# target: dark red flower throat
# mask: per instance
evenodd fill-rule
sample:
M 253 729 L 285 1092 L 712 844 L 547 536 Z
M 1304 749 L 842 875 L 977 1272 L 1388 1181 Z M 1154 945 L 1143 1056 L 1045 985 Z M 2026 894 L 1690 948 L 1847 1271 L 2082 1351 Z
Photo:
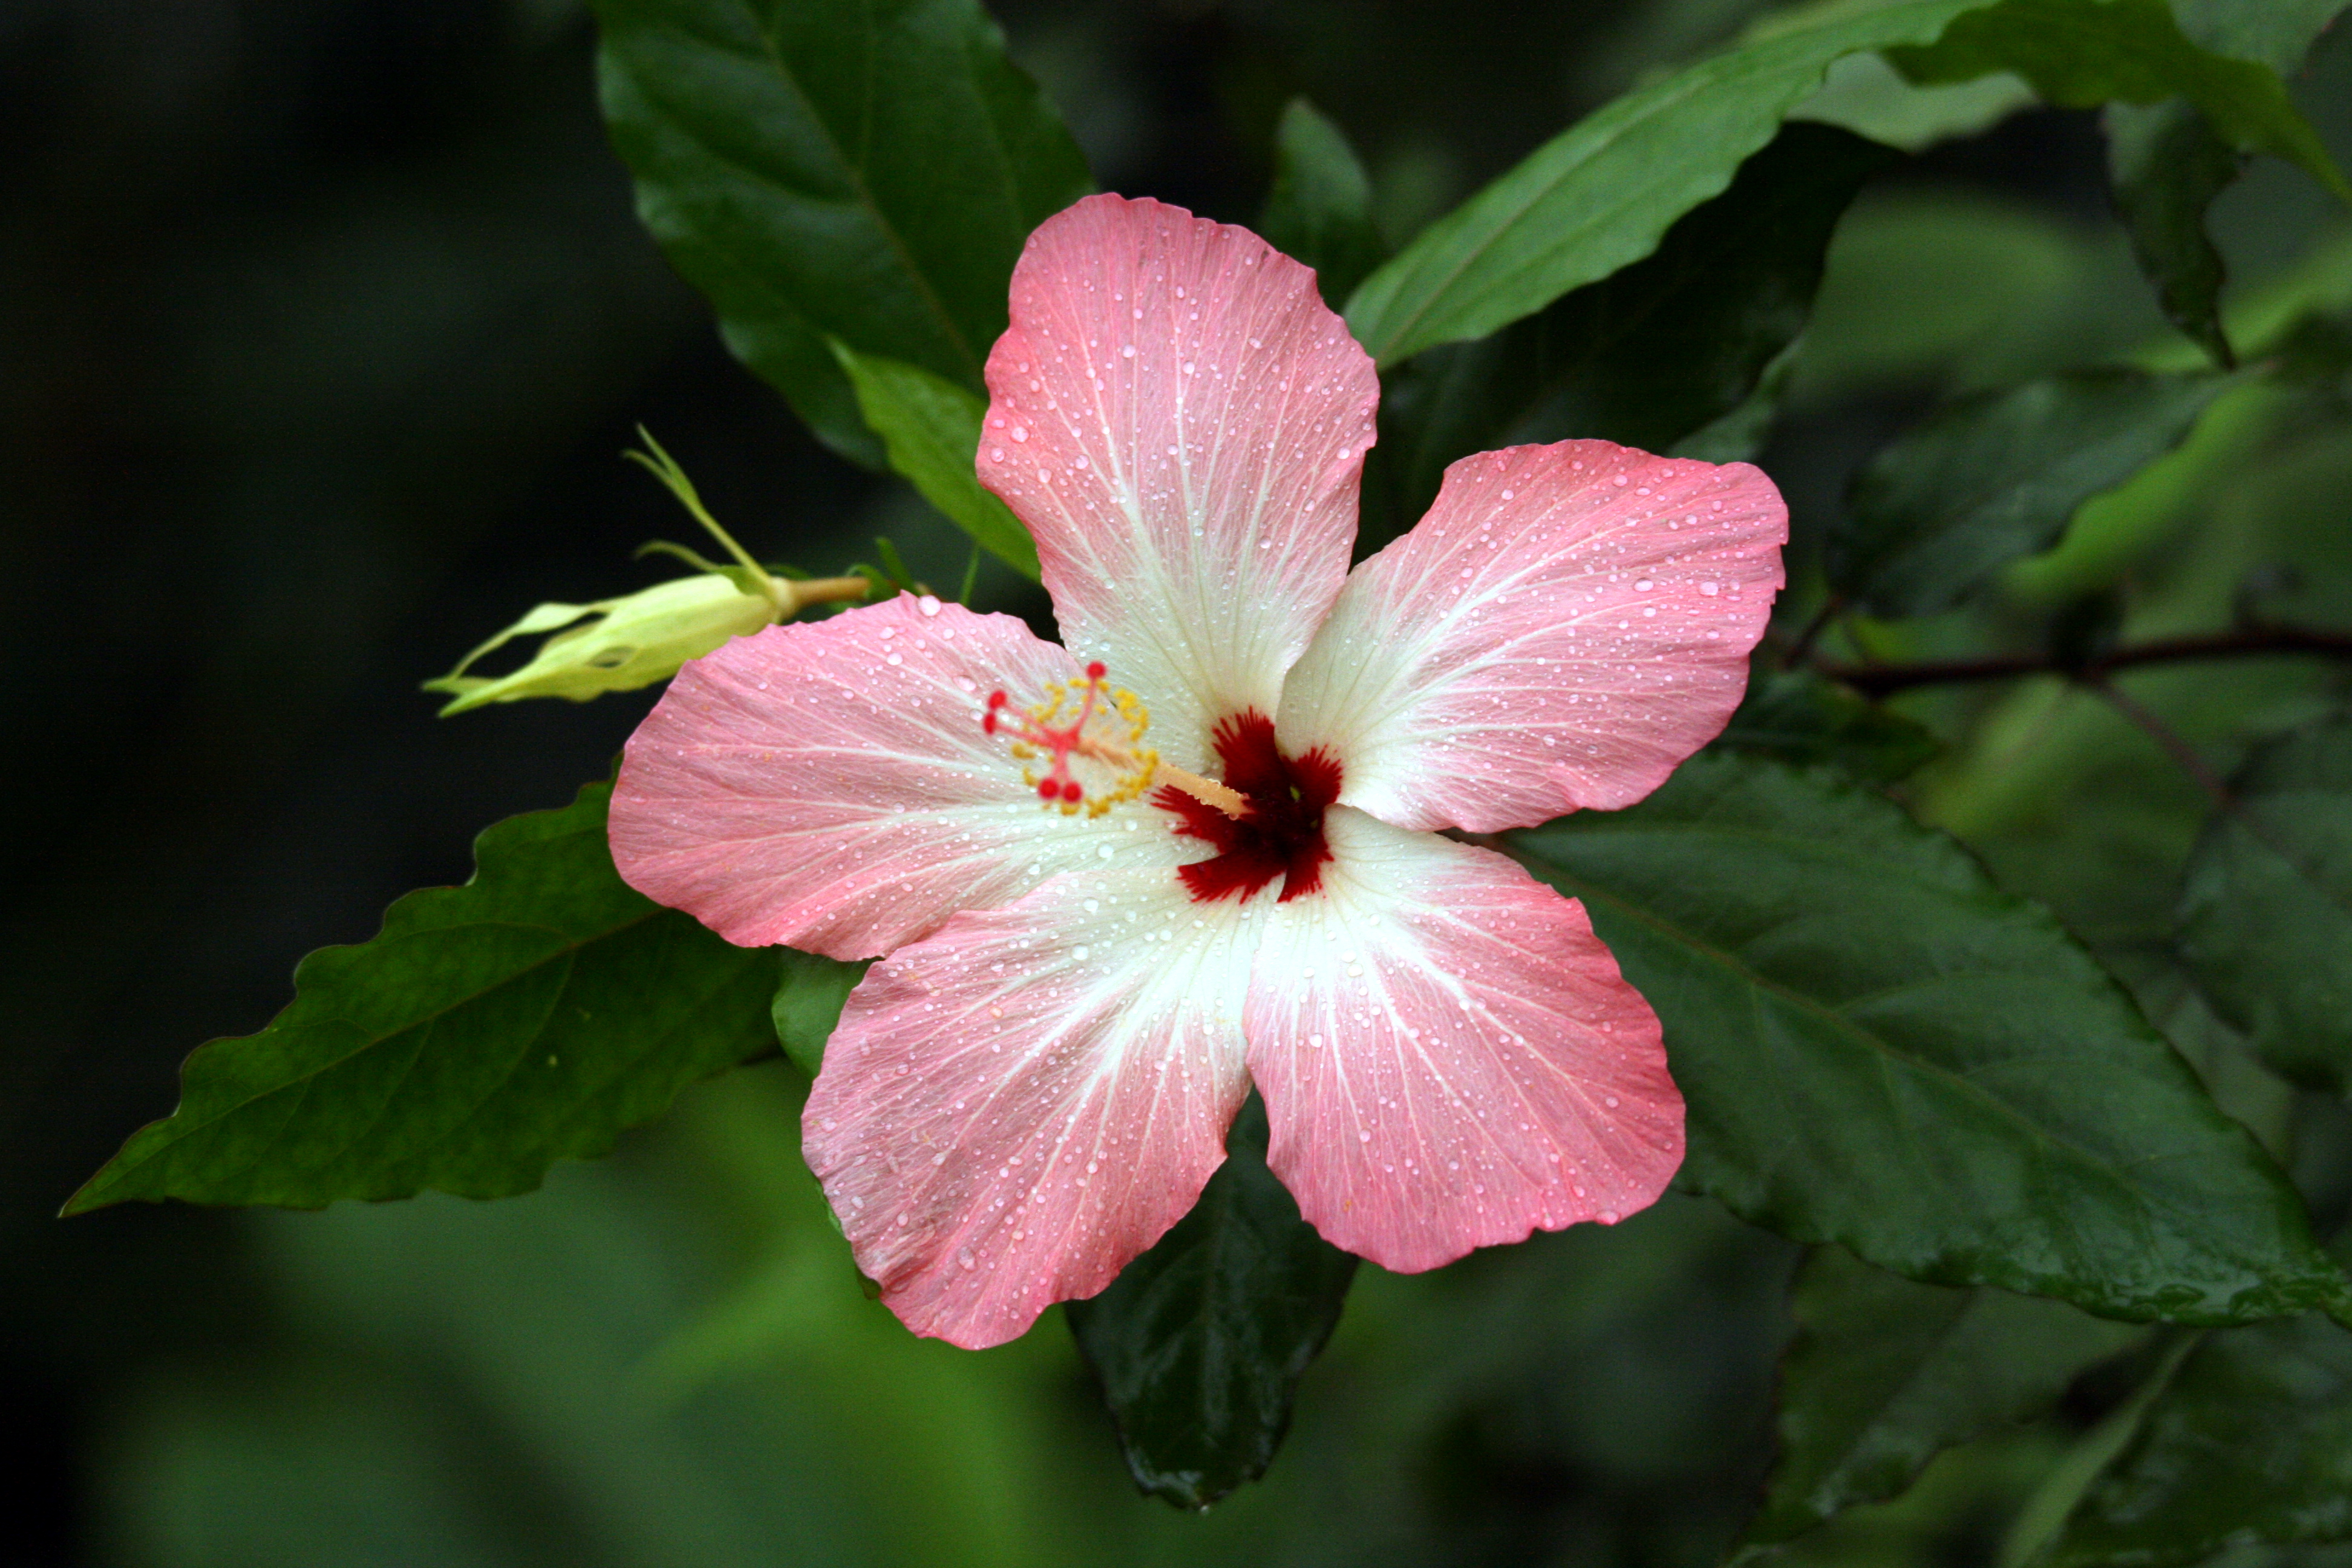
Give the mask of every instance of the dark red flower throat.
M 1154 803 L 1181 819 L 1174 832 L 1213 844 L 1217 855 L 1180 868 L 1180 876 L 1196 901 L 1212 902 L 1230 896 L 1251 897 L 1278 876 L 1284 879 L 1280 902 L 1311 892 L 1319 886 L 1322 866 L 1331 858 L 1325 834 L 1325 815 L 1340 793 L 1342 772 L 1339 762 L 1321 747 L 1293 759 L 1279 750 L 1272 721 L 1254 710 L 1221 720 L 1212 737 L 1222 768 L 1223 784 L 1248 798 L 1250 810 L 1237 818 L 1174 788 L 1163 786 L 1153 796 Z

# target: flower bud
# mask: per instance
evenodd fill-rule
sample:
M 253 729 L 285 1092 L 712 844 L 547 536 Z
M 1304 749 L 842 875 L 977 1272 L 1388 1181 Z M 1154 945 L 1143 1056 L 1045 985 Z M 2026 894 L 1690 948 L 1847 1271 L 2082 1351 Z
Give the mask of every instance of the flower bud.
M 446 678 L 425 683 L 423 689 L 454 694 L 442 716 L 487 704 L 536 697 L 561 697 L 582 702 L 604 692 L 638 689 L 673 675 L 685 663 L 739 636 L 758 630 L 799 609 L 797 601 L 782 606 L 766 594 L 742 592 L 726 574 L 705 574 L 671 580 L 626 596 L 586 605 L 544 603 L 468 655 Z M 473 663 L 514 637 L 554 629 L 529 663 L 501 678 L 484 678 L 465 673 Z M 790 602 L 797 584 L 779 582 Z
M 674 675 L 682 666 L 734 638 L 791 617 L 813 603 L 864 597 L 871 586 L 864 575 L 808 580 L 780 577 L 757 563 L 714 521 L 677 463 L 640 428 L 650 452 L 626 454 L 656 475 L 740 564 L 712 563 L 685 546 L 656 541 L 638 552 L 672 554 L 704 569 L 700 574 L 667 582 L 628 595 L 583 605 L 543 603 L 467 656 L 447 677 L 423 683 L 423 690 L 453 694 L 441 717 L 488 704 L 543 696 L 585 701 L 602 693 L 639 689 Z M 469 676 L 468 667 L 515 637 L 551 631 L 530 661 L 502 678 Z

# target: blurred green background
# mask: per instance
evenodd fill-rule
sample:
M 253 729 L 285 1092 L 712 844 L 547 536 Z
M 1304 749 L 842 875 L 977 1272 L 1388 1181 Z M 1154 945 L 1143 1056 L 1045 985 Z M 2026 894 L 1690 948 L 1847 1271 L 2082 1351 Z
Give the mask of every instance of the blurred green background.
M 1549 1237 L 1412 1279 L 1365 1270 L 1270 1480 L 1196 1518 L 1136 1496 L 1056 1315 L 1016 1345 L 976 1355 L 911 1339 L 865 1294 L 796 1152 L 798 1083 L 780 1061 L 705 1086 L 606 1163 L 561 1168 L 542 1194 L 490 1205 L 441 1198 L 301 1215 L 142 1209 L 49 1217 L 132 1127 L 169 1110 L 185 1051 L 268 1019 L 302 951 L 365 938 L 401 890 L 464 878 L 473 832 L 599 775 L 654 694 L 509 707 L 440 722 L 416 686 L 536 600 L 607 597 L 667 574 L 628 552 L 684 521 L 619 451 L 647 425 L 755 552 L 829 572 L 886 533 L 935 582 L 961 576 L 961 539 L 904 489 L 824 454 L 726 353 L 641 230 L 594 110 L 590 25 L 572 0 L 6 0 L 0 23 L 0 732 L 11 738 L 0 870 L 0 1398 L 21 1457 L 0 1473 L 0 1563 L 230 1568 L 355 1564 L 1707 1563 L 1740 1527 L 1770 1456 L 1769 1395 L 1796 1249 L 1681 1196 L 1619 1228 Z M 1109 186 L 1246 223 L 1264 198 L 1276 116 L 1305 92 L 1357 139 L 1390 237 L 1400 239 L 1587 108 L 1743 26 L 1752 0 L 1482 5 L 1461 0 L 1006 0 L 994 9 Z M 1848 216 L 1765 464 L 1791 497 L 1801 571 L 1856 461 L 1942 394 L 2172 343 L 2107 212 L 2095 118 L 2037 110 L 1882 176 Z M 2137 636 L 2220 626 L 2248 595 L 2293 619 L 2352 622 L 2352 425 L 2257 395 L 2225 404 L 2184 456 L 1990 605 L 1879 637 L 1885 655 L 1996 648 L 2061 605 L 2097 601 Z M 1906 794 L 2100 947 L 2195 1058 L 2222 1063 L 2218 1026 L 2151 961 L 2205 796 L 2155 745 L 2093 698 L 2030 683 L 1913 699 L 1950 747 Z M 2047 1463 L 2100 1407 L 2091 1388 L 2049 1421 L 1951 1454 L 1905 1502 L 1843 1521 L 1803 1553 L 1818 1563 L 1983 1563 Z M 2226 770 L 2250 740 L 2344 700 L 2340 676 L 2270 663 L 2145 673 L 2128 687 Z M 2244 299 L 2284 278 L 2352 300 L 2352 260 L 2318 190 L 2284 167 L 2258 163 L 2216 213 Z M 2294 90 L 2344 161 L 2352 156 L 2352 45 L 2328 37 Z M 2331 1111 L 2245 1071 L 2226 1095 L 2252 1121 L 2333 1150 Z M 1045 622 L 1043 597 L 989 563 L 979 598 Z M 2308 1184 L 2328 1226 L 2345 1199 L 2315 1156 Z

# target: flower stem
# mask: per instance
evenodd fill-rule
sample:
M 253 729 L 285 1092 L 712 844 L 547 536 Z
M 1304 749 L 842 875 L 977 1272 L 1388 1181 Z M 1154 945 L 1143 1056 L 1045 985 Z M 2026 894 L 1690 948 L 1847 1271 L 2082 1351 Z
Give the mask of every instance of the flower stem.
M 813 604 L 838 600 L 865 598 L 872 585 L 864 576 L 850 575 L 840 577 L 779 581 L 778 586 L 786 591 L 793 602 L 785 613 L 793 614 Z

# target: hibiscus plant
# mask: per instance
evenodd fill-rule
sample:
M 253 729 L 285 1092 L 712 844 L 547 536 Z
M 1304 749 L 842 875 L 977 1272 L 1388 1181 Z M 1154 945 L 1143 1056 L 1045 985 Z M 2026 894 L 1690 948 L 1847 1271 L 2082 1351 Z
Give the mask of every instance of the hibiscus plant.
M 1853 1509 L 1905 1496 L 1937 1456 L 2031 1419 L 2075 1435 L 2035 1458 L 2002 1523 L 2004 1563 L 2252 1563 L 2352 1535 L 2352 1285 L 2341 1260 L 2352 1050 L 2352 624 L 2325 595 L 2291 617 L 2246 598 L 2201 617 L 2126 578 L 2203 495 L 2347 416 L 2352 250 L 2318 246 L 2263 292 L 2226 297 L 2206 212 L 2258 153 L 2333 202 L 2352 191 L 2290 90 L 2333 0 L 1881 0 L 1787 9 L 1612 100 L 1412 234 L 1384 233 L 1347 135 L 1302 100 L 1280 119 L 1269 202 L 1249 227 L 1093 183 L 1073 139 L 974 0 L 596 0 L 602 105 L 646 223 L 744 362 L 841 458 L 898 474 L 970 539 L 971 559 L 824 563 L 818 578 L 758 560 L 657 444 L 638 454 L 722 553 L 656 545 L 691 571 L 631 595 L 535 607 L 430 687 L 465 709 L 665 685 L 606 782 L 483 833 L 472 881 L 401 899 L 373 942 L 313 952 L 276 1022 L 190 1058 L 178 1111 L 136 1133 L 68 1210 L 138 1199 L 272 1205 L 529 1192 L 713 1075 L 751 1063 L 795 1085 L 764 1135 L 803 1157 L 838 1229 L 832 1287 L 918 1334 L 978 1352 L 1024 1337 L 1059 1305 L 1142 1488 L 1197 1508 L 1265 1473 L 1360 1268 L 1413 1276 L 1576 1226 L 1598 1257 L 1655 1204 L 1706 1204 L 1796 1246 L 1772 1463 L 1741 1523 L 1695 1552 L 1803 1560 Z M 2116 213 L 2170 331 L 2085 362 L 1987 369 L 1892 424 L 1838 499 L 1784 500 L 1770 437 L 1810 374 L 1806 326 L 1841 220 L 1921 153 L 2049 107 L 2102 114 Z M 2193 802 L 2171 854 L 2115 847 L 2156 890 L 2116 923 L 2102 880 L 2021 832 L 2094 722 L 2143 747 L 2115 788 Z M 1045 592 L 1030 618 L 971 606 L 982 557 Z M 545 636 L 509 675 L 468 672 L 512 637 Z

